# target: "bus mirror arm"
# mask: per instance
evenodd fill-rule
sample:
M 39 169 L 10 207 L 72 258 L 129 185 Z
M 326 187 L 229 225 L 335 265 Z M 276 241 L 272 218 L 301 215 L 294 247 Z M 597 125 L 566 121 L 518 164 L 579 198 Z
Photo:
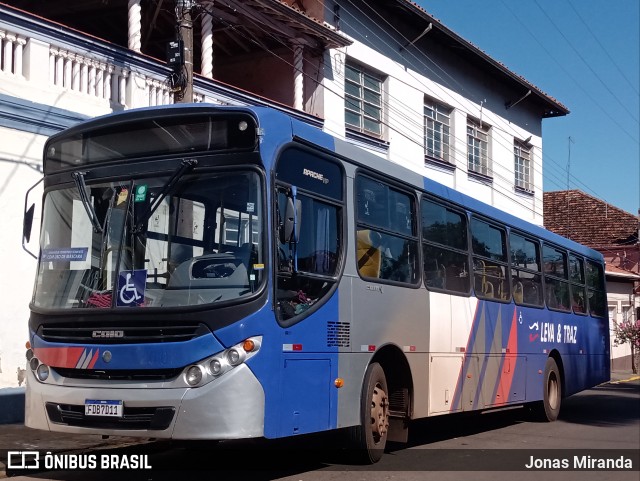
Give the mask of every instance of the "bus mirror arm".
M 291 196 L 287 198 L 287 202 L 285 214 L 284 229 L 284 241 L 289 243 L 292 247 L 294 266 L 294 272 L 297 272 L 297 245 L 300 233 L 301 217 L 301 201 L 297 197 L 297 190 L 295 186 L 291 186 Z
M 27 209 L 29 195 L 34 188 L 43 181 L 44 177 L 43 177 L 28 189 L 25 195 L 24 211 L 23 224 L 23 231 L 22 246 L 25 251 L 35 259 L 38 257 L 28 249 L 26 245 L 30 240 L 33 224 L 34 215 L 35 209 L 35 203 L 32 203 L 30 207 Z

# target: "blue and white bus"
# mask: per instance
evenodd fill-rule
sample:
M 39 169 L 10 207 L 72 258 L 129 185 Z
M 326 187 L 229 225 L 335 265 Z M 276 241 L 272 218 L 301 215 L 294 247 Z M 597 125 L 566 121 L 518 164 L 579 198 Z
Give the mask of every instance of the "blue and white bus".
M 44 151 L 44 194 L 37 276 L 30 310 L 26 426 L 60 432 L 194 440 L 274 438 L 345 428 L 355 448 L 368 463 L 381 458 L 387 440 L 405 441 L 411 419 L 528 404 L 550 422 L 558 417 L 562 398 L 609 380 L 609 344 L 602 254 L 456 192 L 273 109 L 194 104 L 134 110 L 90 120 L 49 138 Z

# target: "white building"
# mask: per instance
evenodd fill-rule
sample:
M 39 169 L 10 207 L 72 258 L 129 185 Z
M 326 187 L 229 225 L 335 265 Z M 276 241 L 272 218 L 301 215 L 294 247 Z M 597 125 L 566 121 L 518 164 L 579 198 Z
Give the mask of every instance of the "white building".
M 224 4 L 203 1 L 194 17 L 195 102 L 271 105 L 400 164 L 536 224 L 542 224 L 542 119 L 569 114 L 567 108 L 463 39 L 410 1 L 225 0 Z M 18 386 L 24 355 L 35 260 L 21 248 L 25 192 L 41 178 L 42 147 L 47 136 L 86 118 L 131 108 L 174 103 L 167 78 L 173 73 L 165 61 L 165 49 L 175 30 L 174 2 L 127 0 L 68 2 L 64 0 L 41 2 L 17 0 L 0 5 L 0 204 L 4 226 L 0 232 L 0 263 L 7 268 L 0 282 L 3 309 L 0 324 L 0 388 Z M 30 201 L 40 202 L 41 186 L 31 192 Z M 37 254 L 37 232 L 33 233 L 29 248 Z

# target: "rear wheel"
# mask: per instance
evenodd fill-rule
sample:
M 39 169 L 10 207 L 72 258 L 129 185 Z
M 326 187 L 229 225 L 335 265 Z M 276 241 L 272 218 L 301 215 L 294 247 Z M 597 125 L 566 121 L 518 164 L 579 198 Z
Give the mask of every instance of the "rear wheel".
M 351 429 L 352 446 L 356 449 L 359 460 L 367 464 L 375 463 L 381 459 L 385 449 L 389 424 L 389 404 L 387 383 L 384 371 L 378 363 L 373 363 L 368 366 L 363 383 L 360 414 L 361 424 Z
M 544 372 L 543 383 L 543 401 L 534 407 L 534 413 L 539 420 L 552 422 L 558 418 L 560 411 L 562 396 L 562 388 L 560 372 L 556 362 L 551 356 L 546 361 Z

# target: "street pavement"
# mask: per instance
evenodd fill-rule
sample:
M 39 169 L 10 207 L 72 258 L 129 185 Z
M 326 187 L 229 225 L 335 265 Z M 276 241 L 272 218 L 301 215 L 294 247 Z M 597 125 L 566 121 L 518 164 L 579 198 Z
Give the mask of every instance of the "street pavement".
M 138 446 L 146 444 L 152 445 L 154 440 L 128 437 L 105 437 L 98 435 L 86 435 L 57 433 L 30 429 L 21 424 L 8 424 L 0 425 L 0 478 L 6 477 L 6 450 L 54 450 L 58 453 L 62 452 L 83 453 L 95 451 L 102 451 L 130 446 Z M 612 373 L 610 384 L 617 384 L 631 382 L 636 382 L 640 379 L 640 375 L 635 375 L 630 371 L 618 371 Z

